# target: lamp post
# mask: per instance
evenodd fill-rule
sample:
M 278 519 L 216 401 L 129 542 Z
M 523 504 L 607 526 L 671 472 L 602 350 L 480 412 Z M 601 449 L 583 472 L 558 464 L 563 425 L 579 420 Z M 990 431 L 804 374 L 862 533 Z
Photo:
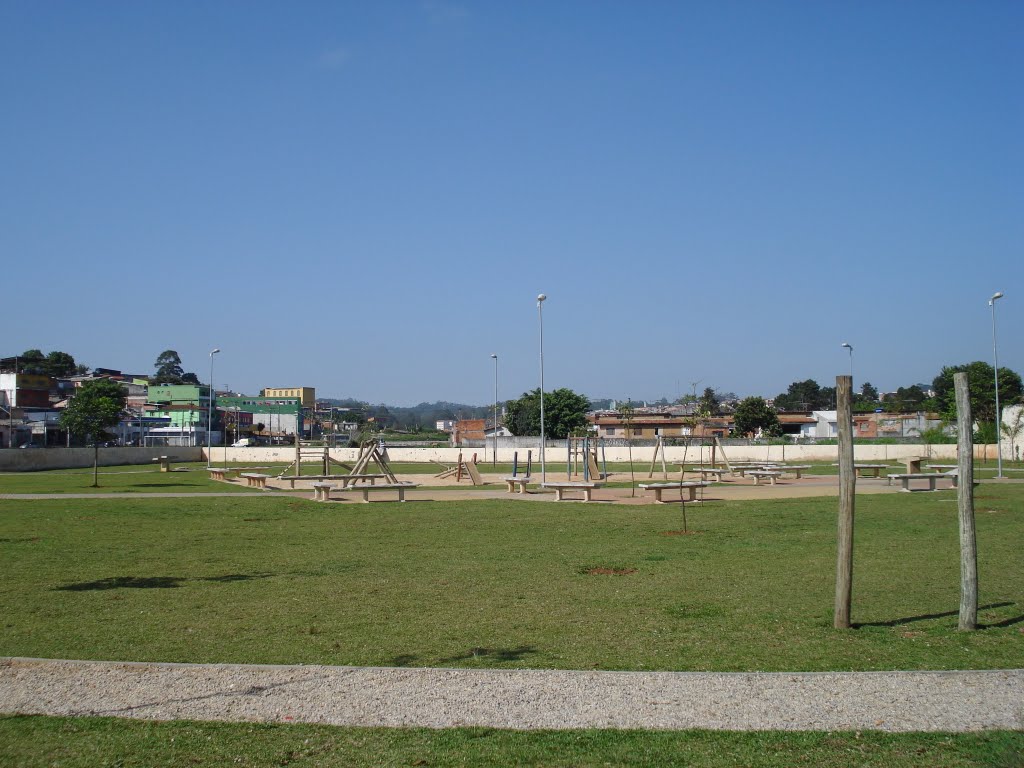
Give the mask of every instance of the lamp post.
M 220 348 L 215 348 L 209 353 L 210 359 L 210 388 L 208 406 L 208 420 L 206 437 L 208 468 L 212 467 L 212 443 L 211 439 L 212 415 L 215 400 L 214 395 L 214 355 L 221 352 Z
M 993 294 L 988 303 L 991 308 L 994 368 L 995 390 L 995 417 L 997 460 L 997 478 L 1002 480 L 1003 476 L 1001 454 L 1001 416 L 999 394 L 998 358 L 997 347 L 995 302 L 1004 296 L 1001 291 Z
M 496 466 L 496 461 L 498 441 L 498 423 L 497 412 L 498 390 L 498 355 L 492 352 L 491 357 L 494 361 L 494 395 L 493 418 L 494 440 L 494 446 L 492 454 L 492 466 Z
M 851 394 L 853 390 L 853 382 L 852 384 L 853 377 L 853 347 L 847 342 L 843 342 L 841 345 L 842 348 L 846 348 L 849 352 L 850 364 L 851 388 Z
M 542 484 L 546 482 L 545 445 L 544 400 L 544 366 L 543 343 L 543 322 L 542 305 L 547 297 L 542 293 L 537 296 L 537 303 L 539 323 L 540 379 L 540 456 L 542 475 Z

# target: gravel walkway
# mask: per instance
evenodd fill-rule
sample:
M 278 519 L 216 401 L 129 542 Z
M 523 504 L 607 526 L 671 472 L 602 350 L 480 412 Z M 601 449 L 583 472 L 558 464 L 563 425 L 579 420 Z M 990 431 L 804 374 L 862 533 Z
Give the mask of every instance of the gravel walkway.
M 286 666 L 163 664 L 0 658 L 0 712 L 60 715 L 100 715 L 159 720 L 182 719 L 272 722 L 304 722 L 355 726 L 490 727 L 514 729 L 638 728 L 643 729 L 960 731 L 1024 728 L 1024 670 L 854 673 L 705 673 L 426 669 Z

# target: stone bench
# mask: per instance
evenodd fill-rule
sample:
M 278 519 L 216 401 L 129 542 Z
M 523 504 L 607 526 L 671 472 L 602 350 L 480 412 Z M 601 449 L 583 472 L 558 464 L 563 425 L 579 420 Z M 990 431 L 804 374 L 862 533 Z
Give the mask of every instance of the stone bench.
M 794 473 L 796 479 L 801 479 L 803 471 L 815 468 L 811 465 L 788 465 L 781 464 L 765 468 L 776 472 L 786 473 L 790 472 Z
M 928 490 L 933 491 L 937 490 L 937 481 L 942 478 L 951 479 L 954 488 L 957 484 L 957 475 L 953 473 L 902 473 L 886 475 L 890 486 L 893 479 L 899 479 L 901 482 L 901 491 L 911 491 L 910 484 L 910 480 L 924 480 L 928 482 Z
M 856 477 L 870 477 L 879 478 L 881 470 L 890 468 L 890 465 L 884 464 L 854 464 L 855 473 Z M 831 465 L 838 467 L 838 462 Z
M 771 485 L 775 485 L 782 472 L 777 470 L 748 470 L 747 474 L 754 478 L 755 485 L 760 485 L 762 480 L 768 479 Z
M 331 497 L 331 490 L 338 486 L 329 483 L 317 482 L 312 483 L 313 493 L 313 497 L 315 501 L 329 501 Z
M 723 475 L 729 470 L 721 468 L 704 467 L 698 466 L 684 470 L 685 472 L 692 473 L 700 473 L 702 481 L 708 481 L 709 475 L 714 482 L 722 482 Z
M 679 482 L 645 483 L 638 484 L 638 487 L 644 490 L 650 490 L 654 491 L 655 499 L 656 503 L 668 503 L 663 498 L 664 492 L 670 490 L 687 490 L 686 499 L 682 498 L 682 494 L 678 499 L 673 499 L 673 501 L 696 501 L 696 489 L 706 487 L 711 484 L 706 481 L 681 481 Z
M 556 501 L 560 501 L 565 500 L 564 493 L 579 491 L 583 493 L 583 501 L 588 502 L 592 501 L 592 491 L 596 488 L 602 487 L 603 483 L 591 482 L 550 482 L 541 484 L 541 488 L 548 488 L 555 491 Z
M 269 475 L 258 473 L 241 473 L 238 477 L 245 478 L 249 487 L 255 487 L 266 490 L 267 486 L 267 480 L 271 478 Z
M 405 490 L 418 487 L 421 484 L 409 482 L 396 483 L 373 485 L 347 485 L 339 489 L 339 492 L 361 492 L 363 502 L 369 503 L 369 494 L 374 493 L 395 490 L 398 492 L 398 501 L 405 502 Z
M 159 472 L 168 472 L 172 471 L 172 466 L 171 459 L 167 456 L 161 456 L 159 457 L 154 457 L 151 461 L 159 463 Z
M 227 481 L 227 475 L 228 469 L 220 468 L 222 469 L 213 468 L 209 468 L 208 471 L 210 475 L 210 480 L 223 481 Z
M 521 494 L 525 494 L 527 484 L 531 482 L 532 478 L 528 476 L 517 476 L 515 477 L 505 477 L 501 479 L 507 484 L 507 492 L 511 493 L 516 492 Z
M 279 475 L 277 479 L 290 483 L 291 490 L 295 488 L 295 483 L 303 481 L 314 481 L 319 482 L 327 480 L 338 480 L 343 488 L 349 484 L 358 480 L 366 479 L 370 479 L 371 483 L 376 479 L 386 478 L 386 475 L 381 474 L 367 475 L 346 475 L 331 474 L 329 475 Z

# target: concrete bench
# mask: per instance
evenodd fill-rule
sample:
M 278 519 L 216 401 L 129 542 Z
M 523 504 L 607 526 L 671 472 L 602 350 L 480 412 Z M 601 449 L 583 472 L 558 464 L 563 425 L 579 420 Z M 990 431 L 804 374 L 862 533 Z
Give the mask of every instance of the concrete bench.
M 716 482 L 722 482 L 723 475 L 728 471 L 722 468 L 717 468 L 697 466 L 684 470 L 684 472 L 695 473 L 700 473 L 702 481 L 708 481 L 709 477 Z
M 765 479 L 769 480 L 771 485 L 775 485 L 777 480 L 782 474 L 782 472 L 775 470 L 748 470 L 748 474 L 753 477 L 756 485 L 760 485 L 761 481 Z
M 159 463 L 159 472 L 168 472 L 172 471 L 171 459 L 166 456 L 162 456 L 158 457 L 154 457 L 151 461 Z
M 226 475 L 229 470 L 223 468 L 219 469 L 215 468 L 209 468 L 208 471 L 210 475 L 210 479 L 220 481 L 226 481 L 227 477 Z
M 388 475 L 380 474 L 350 474 L 337 477 L 341 483 L 341 487 L 345 488 L 351 485 L 357 485 L 368 481 L 371 486 L 376 484 L 376 480 L 386 480 Z
M 502 478 L 507 486 L 507 492 L 512 493 L 517 491 L 517 485 L 518 487 L 518 493 L 525 494 L 527 484 L 531 482 L 531 478 L 527 476 L 517 476 L 515 477 L 506 477 Z
M 256 487 L 262 489 L 266 489 L 267 480 L 271 477 L 269 475 L 258 473 L 242 473 L 238 476 L 245 478 L 249 487 Z
M 638 483 L 638 487 L 644 490 L 653 490 L 656 503 L 668 503 L 663 498 L 664 491 L 675 490 L 687 490 L 686 498 L 680 497 L 671 501 L 679 501 L 683 502 L 696 500 L 696 489 L 706 487 L 711 483 L 704 481 L 682 481 L 678 482 L 646 483 Z
M 404 482 L 402 483 L 396 483 L 373 485 L 347 485 L 339 489 L 339 492 L 361 492 L 363 503 L 369 503 L 369 494 L 374 493 L 395 490 L 398 492 L 398 501 L 405 502 L 405 491 L 409 489 L 419 487 L 419 483 Z
M 944 478 L 951 479 L 955 488 L 957 484 L 957 475 L 950 473 L 901 473 L 897 474 L 890 474 L 887 476 L 890 486 L 893 479 L 899 479 L 901 482 L 901 491 L 911 491 L 910 484 L 910 480 L 923 480 L 928 482 L 928 491 L 933 491 L 937 490 L 936 484 L 939 479 Z
M 314 496 L 313 497 L 315 501 L 329 501 L 331 497 L 331 490 L 338 486 L 333 484 L 320 482 L 316 482 L 312 484 Z
M 796 479 L 801 479 L 803 471 L 813 469 L 813 465 L 778 465 L 772 468 L 772 471 L 777 471 L 783 473 L 791 472 L 795 474 Z
M 564 493 L 579 491 L 583 493 L 583 501 L 588 502 L 592 501 L 592 491 L 596 488 L 602 487 L 603 483 L 591 482 L 550 482 L 541 484 L 541 488 L 549 488 L 555 491 L 557 501 L 565 500 Z
M 869 477 L 880 478 L 880 470 L 890 468 L 890 465 L 884 464 L 854 464 L 855 473 L 856 477 Z M 831 465 L 838 467 L 838 462 Z
M 348 485 L 354 477 L 359 479 L 368 478 L 383 478 L 387 476 L 383 475 L 344 475 L 333 474 L 329 475 L 279 475 L 277 479 L 290 483 L 290 488 L 295 489 L 295 482 L 312 481 L 321 482 L 327 480 L 339 480 L 342 488 Z

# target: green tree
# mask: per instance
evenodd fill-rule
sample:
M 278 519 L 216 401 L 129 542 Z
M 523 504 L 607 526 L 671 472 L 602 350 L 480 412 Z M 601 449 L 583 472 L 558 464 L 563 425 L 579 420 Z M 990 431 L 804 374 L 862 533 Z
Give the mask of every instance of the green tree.
M 94 449 L 94 478 L 93 487 L 98 487 L 98 448 L 100 440 L 105 436 L 105 429 L 118 423 L 125 406 L 125 390 L 117 383 L 108 379 L 96 379 L 84 383 L 62 413 L 60 419 L 60 425 L 70 433 L 92 441 Z
M 157 357 L 154 366 L 156 368 L 154 378 L 156 384 L 177 384 L 181 383 L 184 372 L 181 364 L 181 360 L 177 352 L 173 350 L 166 350 Z
M 713 388 L 707 387 L 703 392 L 697 403 L 696 409 L 699 416 L 703 418 L 707 418 L 719 415 L 720 409 L 720 401 Z
M 62 378 L 74 375 L 76 371 L 77 367 L 74 357 L 65 352 L 59 351 L 52 351 L 47 354 L 43 364 L 43 372 L 47 375 L 54 378 Z
M 586 413 L 589 407 L 589 400 L 585 396 L 578 394 L 567 388 L 560 388 L 544 395 L 545 437 L 556 439 L 566 438 L 572 430 L 587 425 Z M 540 435 L 540 392 L 538 388 L 506 403 L 505 426 L 515 435 Z
M 19 372 L 29 374 L 42 374 L 45 358 L 41 350 L 35 349 L 30 349 L 22 353 L 18 358 L 18 364 Z
M 738 404 L 734 413 L 735 431 L 742 436 L 755 435 L 760 431 L 766 437 L 780 436 L 782 431 L 776 411 L 769 406 L 763 398 L 754 396 L 745 398 Z
M 813 378 L 804 381 L 790 383 L 787 392 L 777 396 L 774 401 L 777 409 L 784 411 L 804 411 L 830 409 L 834 406 L 835 391 L 833 387 L 821 387 Z
M 943 367 L 940 373 L 933 381 L 937 409 L 953 423 L 956 419 L 956 408 L 953 375 L 958 372 L 966 372 L 969 384 L 971 412 L 974 419 L 991 424 L 993 436 L 995 427 L 995 394 L 994 371 L 993 366 L 981 361 L 976 361 L 963 365 Z M 1008 368 L 999 367 L 999 390 L 1002 403 L 1011 403 L 1017 401 L 1024 391 L 1020 375 Z
M 884 402 L 886 410 L 891 412 L 908 413 L 919 411 L 925 408 L 927 397 L 923 389 L 916 384 L 909 387 L 899 387 L 894 395 L 887 396 Z

